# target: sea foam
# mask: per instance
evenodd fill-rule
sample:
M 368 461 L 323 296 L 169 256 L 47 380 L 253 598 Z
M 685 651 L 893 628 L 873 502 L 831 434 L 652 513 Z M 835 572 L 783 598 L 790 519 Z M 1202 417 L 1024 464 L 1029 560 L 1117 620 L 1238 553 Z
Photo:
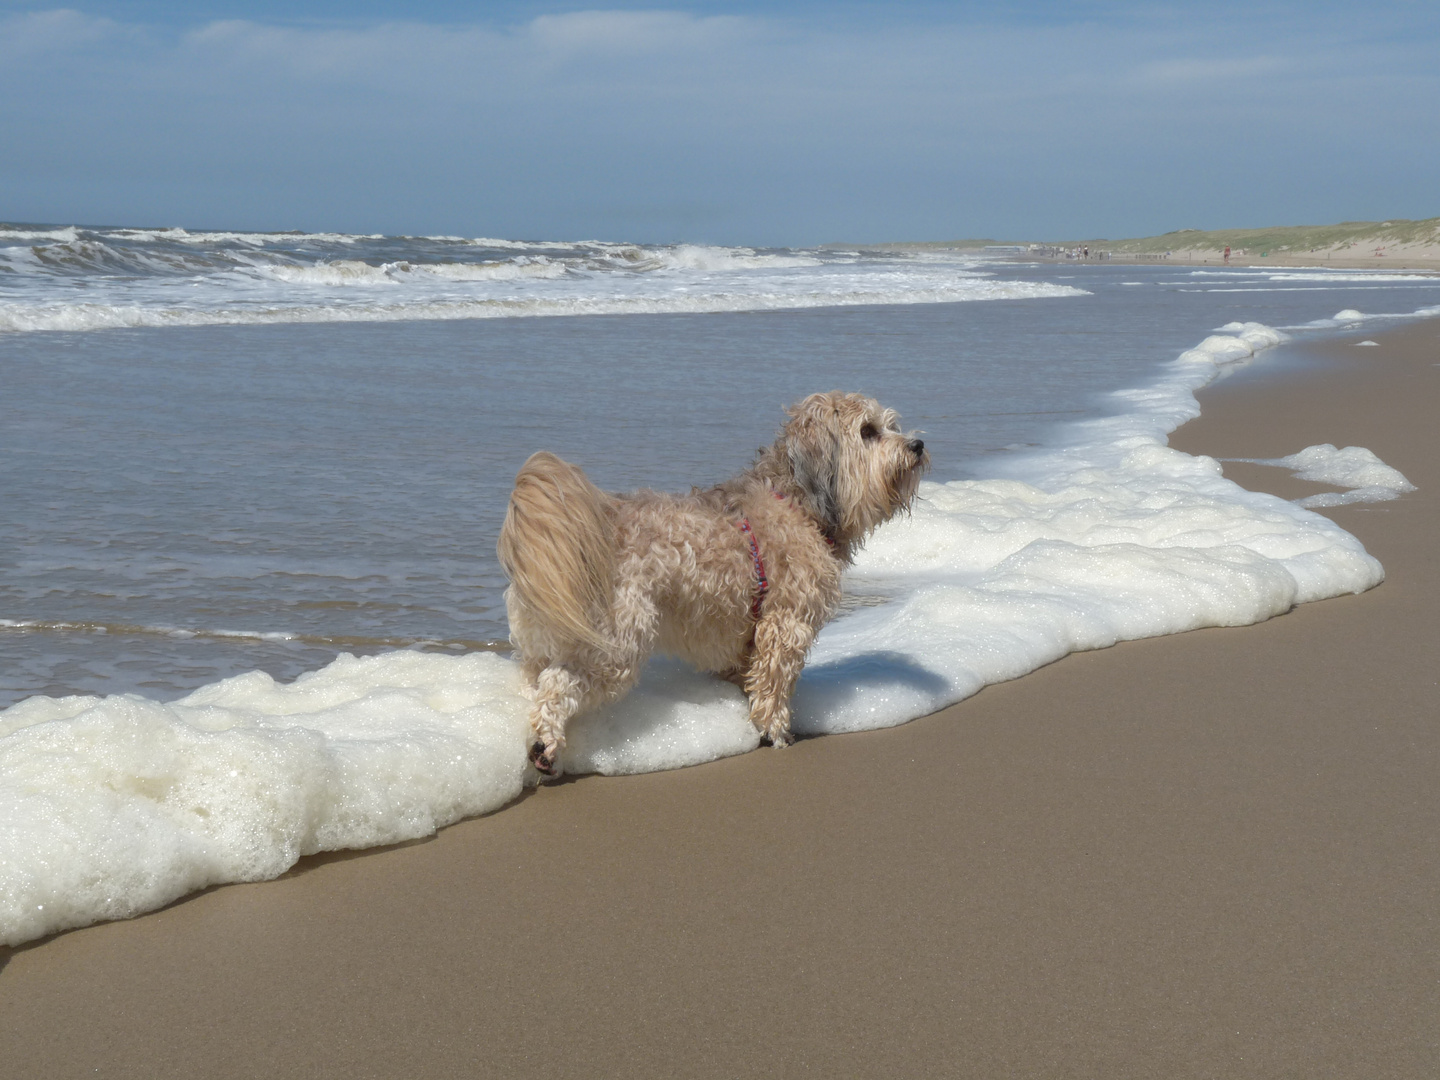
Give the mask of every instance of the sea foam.
M 685 244 L 653 246 L 586 241 L 562 244 L 436 238 L 352 237 L 328 234 L 193 234 L 180 230 L 72 230 L 20 233 L 0 236 L 0 332 L 96 331 L 110 328 L 474 319 L 579 315 L 761 311 L 870 304 L 916 304 L 1089 295 L 1083 289 L 1044 282 L 996 279 L 974 256 L 774 250 Z
M 215 305 L 193 305 L 176 296 L 175 302 L 127 303 L 0 303 L 0 331 L 84 331 L 113 328 L 446 320 L 622 314 L 695 313 L 790 310 L 861 305 L 950 303 L 1004 299 L 1032 299 L 1087 295 L 1083 290 L 1044 283 L 993 281 L 965 276 L 950 282 L 843 280 L 818 289 L 808 282 L 768 289 L 723 287 L 710 284 L 626 294 L 610 289 L 573 288 L 551 295 L 490 295 L 477 297 L 355 302 L 332 294 L 312 304 L 293 294 L 274 301 L 247 296 L 248 304 L 229 297 Z M 360 285 L 396 285 L 402 279 L 382 269 L 325 266 L 266 270 L 267 277 L 286 277 L 288 284 L 328 286 L 337 291 Z M 564 276 L 544 270 L 536 272 L 425 272 L 442 284 L 475 284 L 560 279 Z
M 1147 636 L 1261 621 L 1306 601 L 1368 589 L 1384 574 L 1355 538 L 1319 515 L 1279 498 L 1244 490 L 1224 478 L 1216 461 L 1170 449 L 1164 436 L 1198 411 L 1193 391 L 1284 336 L 1254 323 L 1230 325 L 1170 363 L 1153 382 L 1114 395 L 1115 415 L 1067 427 L 1063 442 L 1005 460 L 985 479 L 923 484 L 914 514 L 880 529 L 846 579 L 854 603 L 821 633 L 796 692 L 795 727 L 802 733 L 841 732 L 899 724 L 1075 651 Z M 15 944 L 71 927 L 150 910 L 212 883 L 274 878 L 306 853 L 387 844 L 427 835 L 449 822 L 498 809 L 538 778 L 526 763 L 526 705 L 513 661 L 487 652 L 454 657 L 403 651 L 360 659 L 346 656 L 285 686 L 258 671 L 212 684 L 168 705 L 137 696 L 33 698 L 0 714 L 0 942 Z M 575 722 L 564 762 L 567 772 L 629 773 L 674 768 L 747 751 L 759 745 L 737 688 L 660 659 L 627 699 Z
M 1338 448 L 1330 444 L 1321 444 L 1308 447 L 1292 455 L 1270 459 L 1240 459 L 1256 464 L 1287 468 L 1299 479 L 1347 488 L 1345 492 L 1323 492 L 1296 500 L 1298 505 L 1312 508 L 1338 506 L 1361 502 L 1389 501 L 1417 489 L 1402 473 L 1385 463 L 1369 449 L 1355 446 Z

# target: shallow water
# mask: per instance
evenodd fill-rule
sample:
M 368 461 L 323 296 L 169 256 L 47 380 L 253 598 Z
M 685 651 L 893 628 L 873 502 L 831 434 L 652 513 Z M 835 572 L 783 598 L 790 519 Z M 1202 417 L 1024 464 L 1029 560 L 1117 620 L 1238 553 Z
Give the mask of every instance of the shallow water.
M 534 449 L 549 448 L 581 464 L 602 487 L 681 490 L 732 475 L 777 430 L 783 405 L 817 389 L 852 388 L 876 395 L 926 435 L 937 480 L 984 475 L 997 450 L 1040 442 L 1060 423 L 1114 410 L 1104 394 L 1142 379 L 1217 326 L 1238 318 L 1289 326 L 1325 318 L 1346 307 L 1405 312 L 1440 298 L 1440 280 L 1325 273 L 1268 275 L 1161 267 L 995 265 L 982 269 L 997 286 L 1057 284 L 1083 293 L 1045 298 L 717 313 L 200 326 L 0 334 L 7 418 L 0 436 L 0 552 L 8 569 L 0 582 L 0 705 L 32 695 L 137 691 L 162 700 L 252 668 L 289 678 L 348 653 L 414 646 L 456 653 L 504 640 L 503 581 L 492 551 L 513 471 Z

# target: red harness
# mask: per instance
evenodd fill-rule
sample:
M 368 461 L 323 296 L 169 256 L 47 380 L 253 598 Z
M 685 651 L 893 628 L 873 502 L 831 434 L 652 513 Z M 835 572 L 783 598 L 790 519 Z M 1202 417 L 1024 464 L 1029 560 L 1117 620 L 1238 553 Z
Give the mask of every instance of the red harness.
M 755 536 L 747 518 L 742 518 L 738 527 L 745 533 L 749 543 L 755 570 L 757 584 L 751 607 L 751 616 L 753 621 L 759 620 L 762 605 L 769 588 L 767 579 Z
M 742 518 L 738 524 L 739 529 L 746 534 L 752 556 L 757 584 L 751 607 L 751 616 L 753 621 L 758 621 L 763 603 L 769 589 L 769 585 L 755 535 L 747 518 Z M 778 492 L 772 491 L 774 497 L 785 502 L 788 497 Z M 834 538 L 823 536 L 827 544 L 833 548 L 835 544 Z

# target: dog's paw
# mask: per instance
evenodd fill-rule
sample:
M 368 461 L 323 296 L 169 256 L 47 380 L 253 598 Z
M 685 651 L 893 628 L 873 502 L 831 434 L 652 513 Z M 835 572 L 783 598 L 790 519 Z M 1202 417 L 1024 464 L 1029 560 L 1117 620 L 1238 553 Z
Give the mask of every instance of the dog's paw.
M 794 741 L 794 735 L 787 729 L 781 730 L 776 730 L 768 731 L 762 738 L 776 749 L 782 749 L 791 745 Z
M 558 748 L 554 747 L 547 748 L 545 744 L 537 740 L 529 748 L 528 757 L 531 764 L 544 776 L 553 778 L 560 775 L 560 768 L 558 758 Z

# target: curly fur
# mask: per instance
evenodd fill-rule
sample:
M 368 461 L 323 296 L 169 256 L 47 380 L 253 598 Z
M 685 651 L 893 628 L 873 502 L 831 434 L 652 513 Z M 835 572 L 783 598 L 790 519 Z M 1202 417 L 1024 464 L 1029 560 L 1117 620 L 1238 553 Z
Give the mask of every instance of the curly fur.
M 814 394 L 792 407 L 777 440 L 741 475 L 712 488 L 675 496 L 646 490 L 624 495 L 603 493 L 578 468 L 545 451 L 533 455 L 519 471 L 496 550 L 512 585 L 505 593 L 511 631 L 531 701 L 532 762 L 543 774 L 558 775 L 567 722 L 583 710 L 624 695 L 636 682 L 646 658 L 655 651 L 673 654 L 740 684 L 749 697 L 751 721 L 777 748 L 791 742 L 789 702 L 810 645 L 839 602 L 841 572 L 874 527 L 909 507 L 929 458 L 921 441 L 899 430 L 897 413 L 860 394 Z M 757 619 L 751 617 L 758 584 L 748 539 L 737 524 L 748 518 L 770 583 Z

